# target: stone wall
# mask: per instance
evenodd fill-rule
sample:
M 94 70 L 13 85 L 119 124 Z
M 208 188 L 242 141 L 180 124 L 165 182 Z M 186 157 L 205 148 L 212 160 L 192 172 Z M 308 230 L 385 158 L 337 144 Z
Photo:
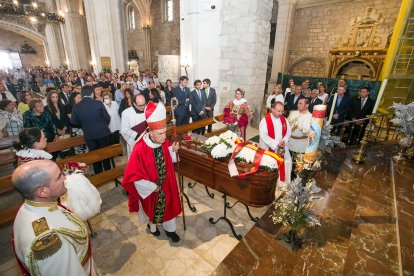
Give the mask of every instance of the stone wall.
M 219 84 L 221 89 L 220 98 L 219 110 L 223 110 L 225 104 L 234 98 L 234 91 L 239 87 L 245 89 L 246 93 L 245 97 L 255 112 L 255 117 L 254 122 L 258 122 L 260 118 L 261 107 L 266 78 L 266 72 L 269 48 L 270 24 L 273 0 L 249 0 L 237 1 L 225 0 L 221 12 L 222 29 L 221 38 L 221 52 L 219 80 Z
M 359 1 L 361 0 L 348 0 L 346 1 L 330 1 L 330 4 L 318 5 L 302 7 L 298 5 L 296 12 L 291 48 L 289 59 L 289 73 L 297 76 L 327 77 L 329 62 L 329 50 L 338 45 L 338 42 L 342 40 L 349 35 L 356 16 L 360 17 L 364 16 L 368 7 L 372 5 L 372 18 L 376 19 L 379 14 L 382 13 L 382 18 L 376 32 L 382 35 L 387 35 L 393 30 L 398 14 L 401 2 L 396 0 L 391 1 L 387 0 Z
M 124 20 L 125 22 L 126 37 L 127 51 L 131 50 L 135 50 L 137 53 L 139 57 L 138 65 L 140 70 L 144 70 L 144 64 L 145 64 L 143 55 L 144 51 L 144 35 L 143 26 L 140 25 L 140 21 L 139 17 L 140 17 L 137 7 L 133 4 L 131 0 L 128 0 L 126 3 L 124 12 L 125 18 Z M 127 8 L 129 4 L 131 4 L 135 11 L 135 23 L 136 27 L 135 30 L 130 30 L 128 29 Z
M 37 54 L 20 54 L 21 61 L 23 67 L 36 66 L 45 66 L 45 56 L 43 46 L 28 38 L 21 35 L 17 33 L 2 29 L 0 29 L 1 34 L 0 45 L 0 50 L 9 50 L 15 52 L 19 52 L 21 48 L 22 44 L 26 42 L 36 50 Z
M 153 67 L 158 61 L 158 55 L 176 55 L 180 54 L 180 5 L 179 0 L 173 0 L 173 21 L 168 22 L 163 19 L 165 18 L 163 0 L 159 0 L 157 1 L 152 1 L 151 10 L 152 19 L 151 34 L 151 56 Z
M 151 46 L 151 55 L 152 67 L 156 66 L 158 59 L 158 55 L 176 55 L 180 53 L 180 23 L 179 0 L 174 0 L 173 3 L 174 8 L 173 11 L 173 22 L 164 22 L 163 0 L 152 1 L 151 10 L 151 17 L 152 15 L 150 32 Z M 125 9 L 125 22 L 126 36 L 127 50 L 135 50 L 139 56 L 139 60 L 138 62 L 140 70 L 153 69 L 151 68 L 145 68 L 144 55 L 144 31 L 143 27 L 140 23 L 140 15 L 136 6 L 132 4 L 135 10 L 136 28 L 135 30 L 128 30 L 127 13 L 127 9 Z M 125 8 L 133 1 L 129 0 L 126 3 Z

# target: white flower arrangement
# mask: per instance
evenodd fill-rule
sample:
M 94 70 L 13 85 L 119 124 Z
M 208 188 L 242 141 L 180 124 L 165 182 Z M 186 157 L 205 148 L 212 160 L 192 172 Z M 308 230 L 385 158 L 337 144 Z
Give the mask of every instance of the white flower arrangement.
M 236 146 L 236 140 L 238 139 L 243 140 L 238 137 L 236 133 L 229 130 L 218 136 L 213 136 L 206 140 L 203 147 L 205 150 L 209 151 L 212 157 L 216 159 L 221 159 L 230 156 L 233 152 Z M 247 163 L 253 163 L 256 151 L 245 146 L 238 154 L 236 158 L 243 161 Z M 272 171 L 278 168 L 276 160 L 272 157 L 265 154 L 262 158 L 260 166 Z
M 253 163 L 254 158 L 256 153 L 256 151 L 247 147 L 245 147 L 237 154 L 236 158 L 240 159 L 246 162 L 247 163 Z M 278 168 L 276 160 L 272 157 L 268 155 L 264 154 L 261 161 L 259 166 L 264 167 L 269 170 L 274 170 Z
M 220 138 L 217 136 L 213 136 L 209 138 L 205 141 L 205 145 L 212 146 L 213 146 L 220 143 Z
M 233 148 L 229 148 L 225 143 L 219 143 L 212 148 L 211 153 L 212 157 L 216 159 L 219 159 L 224 158 L 231 154 L 233 152 Z

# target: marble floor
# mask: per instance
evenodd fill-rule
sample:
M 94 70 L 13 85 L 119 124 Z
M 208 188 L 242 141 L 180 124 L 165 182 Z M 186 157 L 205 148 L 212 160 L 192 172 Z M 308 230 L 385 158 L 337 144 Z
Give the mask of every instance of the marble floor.
M 337 152 L 329 157 L 327 169 L 321 172 L 316 176 L 317 183 L 322 190 L 313 207 L 317 214 L 322 226 L 308 230 L 305 236 L 305 246 L 294 252 L 280 242 L 276 237 L 283 229 L 280 225 L 274 225 L 268 216 L 275 208 L 271 207 L 260 220 L 223 261 L 213 273 L 217 275 L 414 275 L 414 190 L 412 178 L 414 174 L 414 160 L 395 161 L 392 157 L 396 154 L 396 145 L 378 145 L 368 149 L 368 159 L 365 164 L 356 165 L 352 160 L 353 149 Z
M 336 152 L 330 156 L 328 168 L 317 175 L 317 182 L 322 190 L 314 206 L 322 225 L 309 231 L 304 248 L 294 252 L 282 246 L 275 236 L 282 226 L 273 224 L 268 217 L 274 207 L 251 208 L 252 214 L 262 218 L 256 224 L 249 219 L 243 206 L 237 205 L 226 213 L 235 226 L 236 232 L 244 236 L 240 242 L 234 238 L 227 224 L 221 221 L 215 225 L 209 223 L 209 217 L 219 218 L 223 213 L 223 204 L 220 193 L 212 191 L 215 195 L 214 200 L 208 196 L 203 186 L 199 184 L 192 188 L 185 185 L 191 202 L 197 210 L 192 213 L 185 203 L 185 210 L 187 230 L 183 231 L 182 216 L 178 217 L 177 224 L 181 242 L 174 244 L 166 237 L 164 231 L 160 229 L 161 235 L 157 238 L 150 235 L 145 225 L 139 225 L 137 215 L 128 213 L 127 198 L 121 187 L 115 187 L 113 182 L 99 187 L 103 201 L 101 213 L 90 221 L 97 234 L 96 238 L 92 239 L 94 259 L 101 275 L 164 275 L 168 274 L 185 275 L 414 275 L 414 193 L 413 188 L 414 161 L 393 161 L 391 157 L 395 152 L 395 146 L 381 146 L 370 148 L 368 152 L 368 162 L 359 166 L 351 161 L 353 149 Z M 10 245 L 11 225 L 0 228 L 0 275 L 20 275 Z M 248 128 L 248 138 L 257 135 L 257 129 Z M 123 157 L 116 162 L 126 162 Z M 186 184 L 191 180 L 185 179 Z

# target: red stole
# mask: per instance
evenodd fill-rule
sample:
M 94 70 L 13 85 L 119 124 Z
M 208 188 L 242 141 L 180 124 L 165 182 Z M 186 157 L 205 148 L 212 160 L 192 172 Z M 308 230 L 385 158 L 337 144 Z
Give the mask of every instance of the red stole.
M 275 139 L 275 135 L 274 126 L 271 118 L 272 114 L 268 113 L 265 117 L 267 128 L 268 134 L 270 138 Z M 279 171 L 279 175 L 280 181 L 285 181 L 285 167 L 284 162 L 279 163 L 278 161 Z M 287 131 L 287 125 L 286 118 L 282 116 L 281 115 L 280 119 L 282 126 L 282 140 L 285 136 Z M 272 152 L 274 152 L 271 148 L 267 149 Z

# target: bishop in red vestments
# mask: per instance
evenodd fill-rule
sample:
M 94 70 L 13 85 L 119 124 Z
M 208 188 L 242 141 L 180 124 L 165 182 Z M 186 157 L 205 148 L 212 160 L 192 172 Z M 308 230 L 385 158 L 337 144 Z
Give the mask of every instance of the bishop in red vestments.
M 145 109 L 145 115 L 149 129 L 149 133 L 145 134 L 142 139 L 135 144 L 126 168 L 122 184 L 123 188 L 128 192 L 129 198 L 129 208 L 130 212 L 139 212 L 140 223 L 149 222 L 147 225 L 154 237 L 161 235 L 156 225 L 162 225 L 168 237 L 174 242 L 178 242 L 180 239 L 176 232 L 176 218 L 181 212 L 178 189 L 173 164 L 176 160 L 176 152 L 179 148 L 178 143 L 171 144 L 166 137 L 166 110 L 162 103 L 156 104 L 150 101 Z

